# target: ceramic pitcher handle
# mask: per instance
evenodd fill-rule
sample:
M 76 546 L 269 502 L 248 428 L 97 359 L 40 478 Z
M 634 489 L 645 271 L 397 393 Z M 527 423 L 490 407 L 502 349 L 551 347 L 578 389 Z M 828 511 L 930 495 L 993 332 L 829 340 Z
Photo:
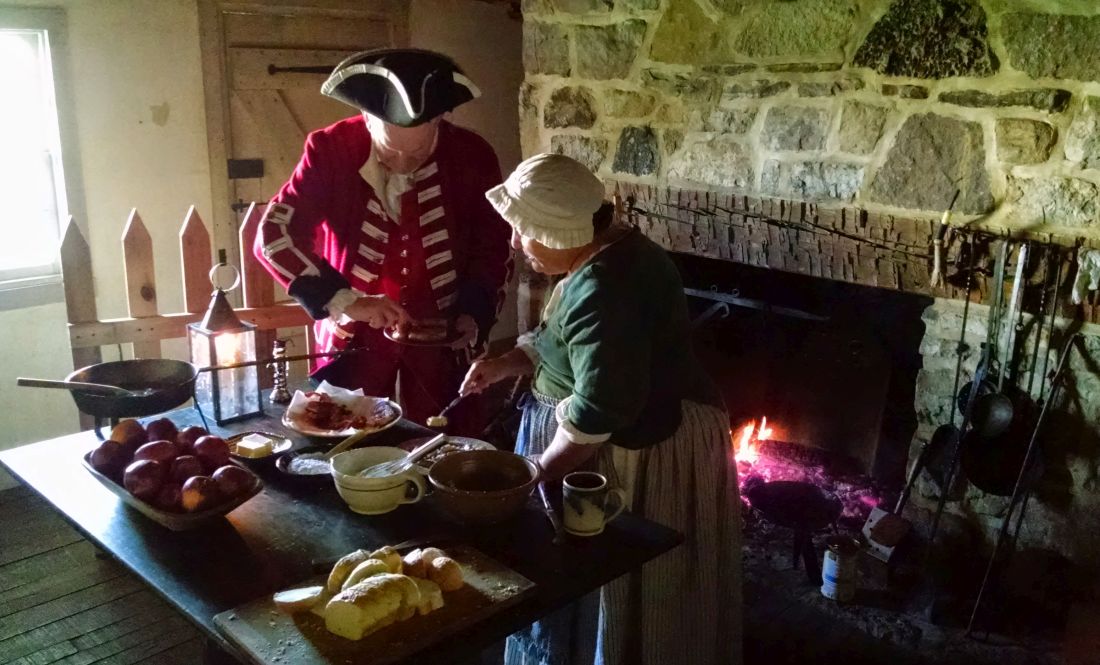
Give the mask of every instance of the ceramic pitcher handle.
M 406 494 L 401 500 L 400 504 L 409 504 L 419 502 L 423 497 L 425 493 L 425 485 L 424 480 L 420 473 L 412 471 L 405 474 L 407 481 L 417 488 L 414 496 L 408 496 L 408 488 L 406 488 Z
M 611 521 L 623 511 L 626 505 L 626 498 L 625 491 L 617 488 L 608 489 L 604 509 L 605 514 L 604 521 L 605 524 Z M 612 497 L 615 497 L 617 505 L 613 512 L 609 512 L 608 506 L 612 503 Z

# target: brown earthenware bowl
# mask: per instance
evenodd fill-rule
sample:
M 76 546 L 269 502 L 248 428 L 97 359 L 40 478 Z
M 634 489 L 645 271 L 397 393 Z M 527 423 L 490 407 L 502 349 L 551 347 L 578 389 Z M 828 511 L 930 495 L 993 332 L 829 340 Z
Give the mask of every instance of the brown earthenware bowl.
M 434 489 L 434 499 L 451 518 L 465 525 L 483 525 L 501 522 L 517 515 L 523 508 L 540 475 L 538 467 L 533 461 L 511 452 L 496 450 L 474 450 L 453 453 L 436 462 L 427 475 Z

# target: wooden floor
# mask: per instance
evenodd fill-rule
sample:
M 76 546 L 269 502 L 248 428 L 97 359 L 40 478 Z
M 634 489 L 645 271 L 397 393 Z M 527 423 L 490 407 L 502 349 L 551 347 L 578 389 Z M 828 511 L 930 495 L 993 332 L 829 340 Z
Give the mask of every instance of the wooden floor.
M 0 665 L 60 665 L 201 664 L 203 642 L 197 630 L 121 566 L 101 554 L 28 489 L 0 490 Z M 745 665 L 778 665 L 784 663 L 844 664 L 885 663 L 904 665 L 915 662 L 910 655 L 894 652 L 860 631 L 836 625 L 834 619 L 802 606 L 794 606 L 762 587 L 745 588 Z
M 95 548 L 30 491 L 20 488 L 0 492 L 0 663 L 14 665 L 128 665 L 142 663 L 164 665 L 201 663 L 203 642 L 197 630 L 143 584 L 110 559 L 98 556 Z

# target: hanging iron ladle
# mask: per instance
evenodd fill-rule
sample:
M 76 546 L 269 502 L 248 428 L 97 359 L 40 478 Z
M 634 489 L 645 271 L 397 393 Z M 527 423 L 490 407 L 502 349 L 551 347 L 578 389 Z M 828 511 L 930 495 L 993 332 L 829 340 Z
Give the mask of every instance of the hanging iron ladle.
M 1005 379 L 1014 356 L 1017 332 L 1016 318 L 1021 305 L 1029 247 L 1026 243 L 1020 247 L 1017 259 L 1016 270 L 1010 297 L 1008 315 L 1004 320 L 1005 328 L 1005 343 L 1002 347 L 998 345 L 999 370 L 995 392 L 981 396 L 975 406 L 975 419 L 973 426 L 978 435 L 987 439 L 998 437 L 1009 429 L 1015 415 L 1015 406 L 1013 400 L 1006 394 Z
M 1003 316 L 1003 288 L 1005 268 L 1010 243 L 1007 238 L 1002 246 L 997 260 L 993 282 L 994 301 L 991 305 L 986 344 L 990 350 L 990 364 L 997 376 L 995 381 L 991 378 L 980 383 L 974 392 L 972 382 L 966 384 L 957 396 L 961 409 L 967 400 L 973 398 L 971 426 L 974 435 L 982 439 L 991 439 L 1003 434 L 1012 424 L 1015 409 L 1012 400 L 1005 394 L 1004 381 L 1007 370 L 1002 352 L 1002 322 L 1008 320 L 1008 337 L 1004 346 L 1011 350 L 1015 330 L 1013 323 L 1022 285 L 1024 263 L 1027 255 L 1026 245 L 1021 246 L 1016 268 L 1016 274 L 1011 292 L 1008 316 Z

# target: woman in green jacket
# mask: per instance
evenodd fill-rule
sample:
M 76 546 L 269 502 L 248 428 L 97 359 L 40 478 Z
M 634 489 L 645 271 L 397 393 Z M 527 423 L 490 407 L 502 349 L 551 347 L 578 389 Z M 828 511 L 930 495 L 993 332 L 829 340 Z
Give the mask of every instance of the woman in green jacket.
M 582 603 L 508 639 L 505 665 L 650 665 L 740 663 L 741 648 L 740 506 L 727 415 L 717 392 L 692 352 L 688 311 L 679 274 L 666 252 L 635 229 L 612 224 L 613 207 L 603 202 L 603 185 L 584 165 L 561 155 L 539 154 L 521 163 L 503 184 L 489 191 L 486 196 L 513 228 L 513 247 L 521 250 L 535 271 L 562 277 L 552 293 L 539 328 L 521 337 L 516 348 L 500 357 L 474 362 L 461 389 L 470 394 L 506 378 L 533 374 L 531 396 L 525 402 L 517 452 L 538 456 L 548 479 L 557 479 L 580 466 L 593 464 L 625 492 L 631 511 L 684 533 L 685 544 L 601 589 L 597 610 Z

